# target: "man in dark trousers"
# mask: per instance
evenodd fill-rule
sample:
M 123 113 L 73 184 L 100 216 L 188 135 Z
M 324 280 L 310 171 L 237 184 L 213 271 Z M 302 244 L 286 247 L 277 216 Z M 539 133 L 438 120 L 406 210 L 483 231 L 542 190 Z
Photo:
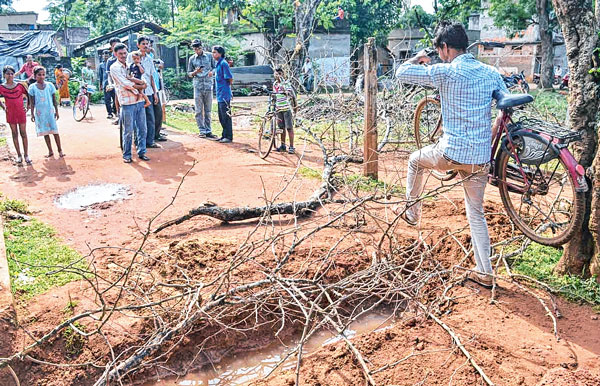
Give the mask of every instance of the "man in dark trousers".
M 119 113 L 119 107 L 118 100 L 115 96 L 114 83 L 112 78 L 110 75 L 110 69 L 112 65 L 117 61 L 117 57 L 114 51 L 114 47 L 121 42 L 119 38 L 113 36 L 109 41 L 111 56 L 107 59 L 106 64 L 107 83 L 104 90 L 106 90 L 114 108 L 113 110 L 117 117 L 113 122 L 113 124 L 118 125 L 119 121 L 118 117 Z M 105 93 L 105 99 L 106 95 Z M 106 98 L 105 102 L 106 103 Z
M 215 68 L 216 78 L 216 93 L 218 105 L 218 112 L 219 120 L 223 128 L 222 136 L 218 141 L 222 143 L 231 143 L 233 139 L 231 109 L 231 102 L 232 96 L 231 87 L 233 80 L 229 65 L 225 59 L 225 51 L 223 47 L 219 46 L 214 46 L 212 52 L 213 58 L 217 63 Z
M 110 56 L 110 52 L 108 50 L 104 50 L 102 54 L 101 63 L 98 69 L 98 75 L 99 89 L 103 91 L 104 96 L 104 100 L 107 112 L 107 118 L 111 120 L 114 116 L 115 111 L 114 102 L 114 97 L 115 95 L 114 88 L 110 89 L 110 91 L 107 90 L 108 82 L 107 62 Z

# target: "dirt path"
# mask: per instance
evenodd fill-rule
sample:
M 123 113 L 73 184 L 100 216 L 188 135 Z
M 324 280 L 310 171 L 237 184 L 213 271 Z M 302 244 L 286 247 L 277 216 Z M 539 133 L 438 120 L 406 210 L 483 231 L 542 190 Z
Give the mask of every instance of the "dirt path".
M 182 177 L 196 160 L 197 164 L 189 174 L 178 197 L 176 205 L 165 213 L 161 219 L 168 219 L 208 200 L 222 206 L 257 205 L 264 201 L 261 196 L 263 191 L 271 194 L 278 191 L 294 172 L 298 160 L 297 156 L 273 154 L 265 162 L 248 150 L 253 147 L 247 143 L 241 142 L 225 145 L 172 131 L 168 131 L 168 142 L 160 142 L 162 149 L 148 149 L 149 162 L 140 162 L 135 156 L 132 164 L 123 164 L 120 151 L 118 127 L 106 120 L 103 106 L 96 105 L 91 108 L 93 118 L 79 123 L 74 121 L 68 108 L 62 108 L 59 129 L 66 157 L 45 159 L 46 147 L 42 138 L 36 138 L 34 128 L 28 124 L 31 157 L 34 165 L 17 167 L 8 161 L 0 162 L 0 175 L 1 191 L 10 198 L 22 199 L 30 203 L 40 219 L 53 225 L 67 242 L 82 252 L 86 252 L 88 243 L 94 246 L 126 244 L 138 233 L 136 223 L 145 228 L 147 220 L 169 203 Z M 127 185 L 132 193 L 129 199 L 86 210 L 69 210 L 56 208 L 55 201 L 57 197 L 78 187 L 98 183 L 117 183 Z M 280 199 L 292 199 L 296 196 L 305 197 L 315 188 L 317 181 L 296 179 L 282 195 Z M 220 128 L 217 122 L 213 129 L 219 134 Z M 252 142 L 246 137 L 240 136 L 241 141 Z

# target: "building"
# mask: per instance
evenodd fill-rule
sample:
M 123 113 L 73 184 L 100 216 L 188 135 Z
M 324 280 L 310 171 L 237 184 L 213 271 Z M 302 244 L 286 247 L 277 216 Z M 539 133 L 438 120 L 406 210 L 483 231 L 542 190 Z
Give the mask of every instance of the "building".
M 343 20 L 334 20 L 334 27 L 328 30 L 320 27 L 315 29 L 310 39 L 308 54 L 316 68 L 317 81 L 321 81 L 325 85 L 348 87 L 350 83 L 350 67 L 351 47 L 349 22 Z M 269 43 L 263 33 L 255 31 L 243 32 L 240 45 L 244 48 L 244 65 L 248 66 L 255 65 L 277 65 L 286 61 L 292 54 L 296 43 L 295 38 L 291 37 L 284 38 L 282 49 L 277 53 L 277 62 L 272 64 L 268 54 Z
M 152 32 L 149 37 L 154 43 L 158 58 L 164 61 L 165 67 L 175 67 L 178 65 L 177 60 L 177 49 L 168 47 L 160 43 L 161 39 L 161 35 L 167 35 L 171 33 L 164 28 L 154 23 L 142 20 L 137 22 L 107 33 L 103 35 L 83 42 L 74 47 L 73 52 L 74 56 L 84 56 L 94 58 L 89 61 L 94 62 L 94 68 L 98 68 L 99 63 L 99 59 L 103 50 L 109 49 L 108 41 L 114 37 L 120 38 L 120 40 L 128 46 L 129 51 L 137 50 L 137 37 L 145 30 Z
M 534 74 L 540 72 L 541 62 L 541 43 L 538 25 L 532 25 L 525 30 L 511 36 L 505 30 L 495 26 L 493 21 L 488 12 L 490 5 L 489 1 L 482 0 L 481 5 L 482 11 L 478 14 L 471 15 L 469 19 L 469 29 L 480 30 L 480 39 L 484 41 L 497 41 L 505 44 L 505 48 L 483 48 L 479 55 L 479 59 L 498 68 L 505 73 L 515 73 L 523 71 L 526 77 L 531 80 Z M 554 34 L 553 38 L 554 50 L 554 66 L 560 66 L 567 69 L 566 48 L 561 34 Z
M 38 14 L 34 12 L 12 12 L 10 13 L 0 14 L 0 30 L 5 31 L 20 31 L 33 30 L 37 29 L 38 24 L 37 22 Z

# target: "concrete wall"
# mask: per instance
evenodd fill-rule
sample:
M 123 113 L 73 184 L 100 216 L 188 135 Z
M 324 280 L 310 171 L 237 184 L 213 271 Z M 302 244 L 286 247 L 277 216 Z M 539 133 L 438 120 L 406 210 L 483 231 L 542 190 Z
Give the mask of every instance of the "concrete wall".
M 9 25 L 32 25 L 35 27 L 37 24 L 37 13 L 31 12 L 17 12 L 8 14 L 0 15 L 0 30 L 10 30 Z

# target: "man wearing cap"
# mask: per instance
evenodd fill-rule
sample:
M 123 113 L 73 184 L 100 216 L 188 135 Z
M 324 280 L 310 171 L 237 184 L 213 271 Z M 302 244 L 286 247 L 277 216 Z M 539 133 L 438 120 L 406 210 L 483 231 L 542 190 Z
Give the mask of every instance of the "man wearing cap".
M 190 57 L 187 68 L 188 76 L 193 79 L 195 106 L 195 116 L 199 131 L 200 138 L 216 139 L 217 137 L 212 133 L 211 126 L 212 92 L 215 62 L 211 54 L 203 52 L 202 42 L 198 39 L 193 39 L 192 44 L 195 54 Z

